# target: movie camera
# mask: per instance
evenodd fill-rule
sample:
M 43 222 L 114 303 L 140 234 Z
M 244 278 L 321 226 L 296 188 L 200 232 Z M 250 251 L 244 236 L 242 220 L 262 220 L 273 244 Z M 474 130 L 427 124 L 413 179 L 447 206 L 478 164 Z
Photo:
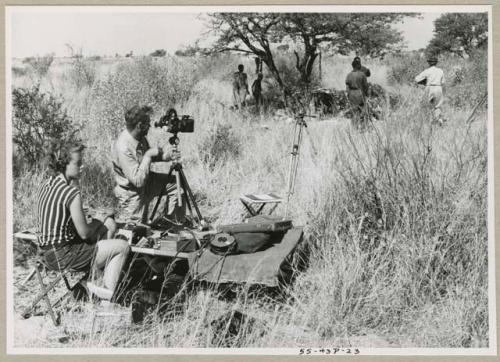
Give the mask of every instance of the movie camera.
M 187 115 L 182 115 L 179 119 L 177 112 L 174 108 L 170 108 L 165 115 L 160 118 L 161 119 L 154 123 L 155 128 L 165 128 L 167 132 L 174 134 L 181 133 L 190 133 L 194 132 L 194 120 L 191 116 Z
M 193 216 L 193 220 L 199 229 L 206 229 L 207 224 L 203 218 L 200 211 L 186 177 L 183 171 L 182 163 L 178 160 L 173 160 L 167 177 L 174 174 L 176 178 L 177 190 L 177 202 L 180 207 L 185 202 L 191 215 Z M 179 133 L 190 133 L 194 132 L 194 119 L 188 115 L 183 115 L 179 119 L 177 112 L 174 108 L 170 108 L 165 115 L 161 117 L 158 121 L 154 122 L 155 127 L 165 130 L 173 135 L 169 138 L 169 142 L 175 151 L 178 151 L 178 146 L 180 141 L 177 135 Z M 154 207 L 149 220 L 150 224 L 154 222 L 154 218 L 157 210 L 163 197 L 167 195 L 166 188 L 166 184 L 160 194 Z M 166 210 L 165 208 L 164 215 Z

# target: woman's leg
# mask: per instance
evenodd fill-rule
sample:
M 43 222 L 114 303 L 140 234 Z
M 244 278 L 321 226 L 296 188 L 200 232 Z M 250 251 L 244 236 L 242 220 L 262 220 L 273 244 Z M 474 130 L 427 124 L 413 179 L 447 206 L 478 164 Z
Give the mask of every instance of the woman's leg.
M 119 280 L 121 272 L 130 250 L 128 243 L 124 240 L 118 239 L 109 239 L 107 240 L 102 240 L 97 242 L 97 250 L 95 258 L 95 267 L 99 269 L 104 269 L 104 274 L 103 278 L 105 287 L 112 291 L 114 291 Z

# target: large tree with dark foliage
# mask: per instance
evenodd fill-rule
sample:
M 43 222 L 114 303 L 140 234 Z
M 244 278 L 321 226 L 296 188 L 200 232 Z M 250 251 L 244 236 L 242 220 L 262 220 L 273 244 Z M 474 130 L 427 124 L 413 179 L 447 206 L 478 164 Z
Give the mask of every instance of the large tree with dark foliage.
M 209 14 L 209 25 L 211 32 L 217 37 L 212 49 L 216 52 L 233 51 L 252 54 L 260 58 L 268 68 L 282 90 L 286 92 L 286 86 L 282 76 L 276 66 L 273 51 L 275 45 L 289 41 L 294 43 L 294 52 L 296 69 L 299 73 L 302 84 L 307 86 L 310 82 L 313 70 L 313 65 L 319 54 L 320 46 L 327 49 L 332 53 L 342 54 L 346 55 L 353 51 L 362 56 L 378 57 L 388 52 L 399 50 L 402 45 L 402 37 L 400 32 L 390 26 L 411 14 L 381 13 L 227 13 Z
M 434 35 L 427 49 L 427 53 L 434 54 L 445 52 L 453 53 L 463 57 L 466 55 L 469 56 L 473 53 L 474 49 L 487 47 L 488 37 L 488 17 L 487 13 L 449 13 L 441 16 L 434 21 Z

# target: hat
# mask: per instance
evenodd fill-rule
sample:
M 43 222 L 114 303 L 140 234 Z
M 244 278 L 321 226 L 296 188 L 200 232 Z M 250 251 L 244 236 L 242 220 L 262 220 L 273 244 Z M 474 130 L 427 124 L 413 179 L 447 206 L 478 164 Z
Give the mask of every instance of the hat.
M 427 62 L 431 64 L 437 64 L 438 61 L 436 57 L 434 56 L 430 56 L 429 58 L 428 56 Z

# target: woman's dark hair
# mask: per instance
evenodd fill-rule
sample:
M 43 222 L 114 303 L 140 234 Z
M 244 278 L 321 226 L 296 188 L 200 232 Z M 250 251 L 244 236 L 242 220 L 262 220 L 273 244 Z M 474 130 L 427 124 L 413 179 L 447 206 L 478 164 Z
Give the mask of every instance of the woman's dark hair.
M 71 154 L 77 152 L 82 152 L 85 147 L 80 140 L 53 140 L 49 146 L 49 149 L 45 158 L 45 162 L 51 172 L 54 176 L 60 173 L 65 173 L 66 167 L 70 162 L 71 158 Z
M 361 68 L 361 64 L 360 60 L 355 58 L 352 63 L 352 68 L 356 70 Z

